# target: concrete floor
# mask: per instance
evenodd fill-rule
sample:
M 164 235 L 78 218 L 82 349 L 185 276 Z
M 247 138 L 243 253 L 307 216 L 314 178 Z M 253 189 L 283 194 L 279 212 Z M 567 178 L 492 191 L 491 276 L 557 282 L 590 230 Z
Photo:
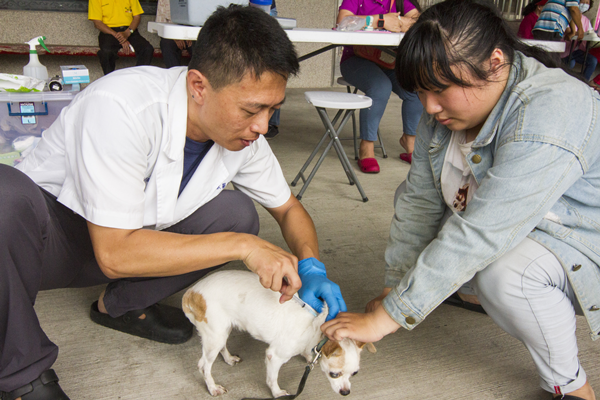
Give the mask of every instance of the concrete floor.
M 364 353 L 359 374 L 353 378 L 350 399 L 386 399 L 549 400 L 552 396 L 540 389 L 535 368 L 524 346 L 501 330 L 486 316 L 442 304 L 412 332 L 401 330 L 376 343 L 377 354 Z M 201 350 L 200 338 L 196 337 L 183 345 L 165 345 L 106 329 L 91 322 L 88 315 L 90 305 L 103 288 L 93 287 L 84 289 L 55 290 L 40 293 L 36 306 L 41 323 L 48 335 L 60 348 L 59 358 L 54 367 L 61 379 L 61 384 L 72 400 L 133 399 L 211 399 L 196 366 Z M 382 171 L 376 175 L 358 175 L 369 198 L 367 203 L 361 202 L 357 189 L 349 185 L 334 152 L 330 153 L 301 201 L 314 219 L 319 235 L 322 259 L 327 266 L 329 277 L 340 285 L 350 311 L 362 311 L 367 302 L 381 292 L 383 281 L 384 255 L 393 208 L 392 201 L 394 190 L 407 174 L 409 165 L 397 159 L 401 149 L 398 142 L 401 131 L 400 100 L 392 98 L 382 122 L 381 131 L 390 156 L 386 160 L 378 156 Z M 282 113 L 280 135 L 270 142 L 290 183 L 324 131 L 315 109 L 305 102 L 302 89 L 290 89 Z M 264 353 L 266 346 L 244 333 L 234 332 L 228 342 L 229 350 L 245 360 L 235 367 L 228 366 L 219 358 L 212 369 L 215 380 L 229 390 L 223 400 L 271 396 L 265 382 Z M 591 385 L 600 391 L 600 346 L 589 339 L 586 322 L 578 318 L 580 357 Z M 314 369 L 300 399 L 339 399 L 340 395 L 333 392 L 320 369 Z M 282 388 L 294 393 L 306 363 L 298 356 L 281 368 L 279 383 Z M 285 248 L 285 244 L 273 219 L 261 208 L 261 237 Z M 169 304 L 179 306 L 182 292 L 165 300 Z M 350 141 L 343 143 L 352 159 L 352 147 Z M 241 263 L 231 263 L 227 268 L 245 268 Z

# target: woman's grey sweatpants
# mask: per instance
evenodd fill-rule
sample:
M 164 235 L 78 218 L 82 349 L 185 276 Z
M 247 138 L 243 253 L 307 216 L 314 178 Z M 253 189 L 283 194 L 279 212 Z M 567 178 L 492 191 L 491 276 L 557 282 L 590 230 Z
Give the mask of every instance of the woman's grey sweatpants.
M 488 316 L 505 331 L 522 342 L 530 353 L 537 368 L 540 378 L 540 387 L 552 393 L 569 393 L 582 387 L 586 382 L 586 374 L 579 362 L 576 335 L 576 314 L 583 314 L 563 267 L 555 256 L 543 246 L 531 239 L 527 238 L 496 261 L 475 275 L 473 279 L 458 290 L 466 294 L 476 294 Z M 397 189 L 394 200 L 394 205 L 405 188 L 405 181 Z M 453 214 L 448 207 L 441 226 Z
M 38 292 L 47 289 L 91 286 L 106 283 L 105 304 L 110 315 L 116 317 L 132 310 L 143 309 L 189 286 L 215 268 L 202 270 L 182 275 L 162 278 L 141 278 L 110 280 L 102 273 L 95 259 L 85 219 L 59 203 L 53 195 L 40 188 L 24 174 L 11 167 L 0 165 L 0 391 L 11 391 L 32 381 L 55 362 L 59 348 L 50 341 L 41 328 L 33 307 Z M 165 230 L 185 234 L 205 234 L 230 231 L 257 234 L 259 228 L 258 215 L 252 200 L 241 192 L 226 190 L 200 208 L 193 215 Z

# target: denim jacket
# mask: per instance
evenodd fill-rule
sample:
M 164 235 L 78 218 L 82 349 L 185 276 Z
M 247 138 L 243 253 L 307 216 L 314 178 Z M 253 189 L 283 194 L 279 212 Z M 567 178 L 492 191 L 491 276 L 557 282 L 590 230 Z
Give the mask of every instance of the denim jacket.
M 411 168 L 406 181 L 406 190 L 396 203 L 386 254 L 386 287 L 393 288 L 383 302 L 384 308 L 393 319 L 407 329 L 412 329 L 444 300 L 475 275 L 528 237 L 540 243 L 553 253 L 562 264 L 588 321 L 594 339 L 600 337 L 600 126 L 598 120 L 600 97 L 587 85 L 569 76 L 560 69 L 550 69 L 516 51 L 506 87 L 475 140 L 467 160 L 479 187 L 465 211 L 453 214 L 440 230 L 440 223 L 446 208 L 441 189 L 440 177 L 451 131 L 424 112 L 419 124 Z

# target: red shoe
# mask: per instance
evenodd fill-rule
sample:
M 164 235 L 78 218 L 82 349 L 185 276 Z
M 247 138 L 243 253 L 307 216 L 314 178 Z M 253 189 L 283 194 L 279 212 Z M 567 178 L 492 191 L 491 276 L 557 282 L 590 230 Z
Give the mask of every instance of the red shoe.
M 402 160 L 410 164 L 412 163 L 412 153 L 401 153 L 399 157 Z
M 367 158 L 363 159 L 359 159 L 358 161 L 358 165 L 360 169 L 363 173 L 378 173 L 380 172 L 380 168 L 378 163 L 376 159 L 374 158 Z

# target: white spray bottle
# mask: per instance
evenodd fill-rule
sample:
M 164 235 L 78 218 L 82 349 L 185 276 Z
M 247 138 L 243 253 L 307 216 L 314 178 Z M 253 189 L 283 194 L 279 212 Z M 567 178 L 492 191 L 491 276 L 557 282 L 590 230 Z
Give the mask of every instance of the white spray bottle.
M 49 51 L 44 43 L 46 37 L 42 36 L 37 37 L 32 39 L 28 42 L 26 42 L 30 47 L 29 53 L 30 55 L 30 60 L 28 64 L 23 68 L 23 75 L 31 77 L 42 80 L 48 79 L 48 75 L 47 68 L 39 62 L 36 46 L 39 45 L 43 46 L 45 50 L 49 52 Z

